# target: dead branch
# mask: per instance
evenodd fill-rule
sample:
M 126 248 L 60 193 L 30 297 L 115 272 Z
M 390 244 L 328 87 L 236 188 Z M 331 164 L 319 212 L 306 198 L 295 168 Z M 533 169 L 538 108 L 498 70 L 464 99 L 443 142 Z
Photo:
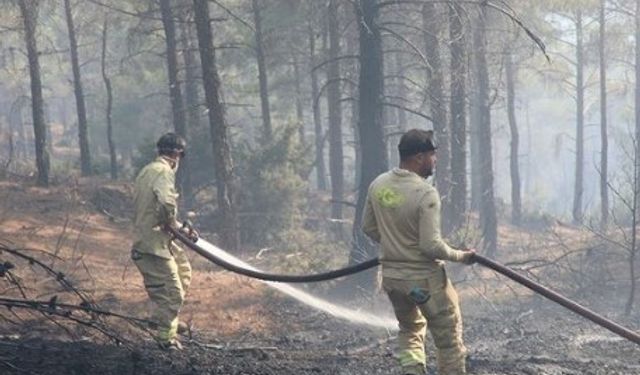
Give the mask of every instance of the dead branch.
M 31 265 L 36 265 L 54 277 L 56 282 L 57 282 L 63 287 L 65 291 L 70 291 L 80 298 L 82 302 L 92 307 L 94 304 L 90 297 L 76 288 L 67 280 L 64 273 L 57 271 L 35 258 L 29 255 L 23 254 L 24 249 L 16 249 L 0 244 L 0 253 L 5 252 L 27 261 Z

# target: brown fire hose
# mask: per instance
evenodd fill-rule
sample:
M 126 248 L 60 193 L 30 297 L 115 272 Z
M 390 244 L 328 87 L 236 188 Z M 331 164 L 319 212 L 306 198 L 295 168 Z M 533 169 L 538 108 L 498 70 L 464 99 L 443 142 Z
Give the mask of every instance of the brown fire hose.
M 475 254 L 473 258 L 475 262 L 491 269 L 511 279 L 541 295 L 559 304 L 585 318 L 603 327 L 620 336 L 640 345 L 640 336 L 639 334 L 612 321 L 553 291 L 530 279 L 525 277 L 502 265 L 490 259 L 480 255 Z

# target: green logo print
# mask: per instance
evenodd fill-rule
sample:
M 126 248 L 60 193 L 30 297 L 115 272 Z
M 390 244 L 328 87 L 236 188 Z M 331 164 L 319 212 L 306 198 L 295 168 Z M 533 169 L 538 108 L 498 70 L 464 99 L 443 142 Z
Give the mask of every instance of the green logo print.
M 376 197 L 380 203 L 384 207 L 391 208 L 395 208 L 401 205 L 404 201 L 404 197 L 396 192 L 392 189 L 387 187 L 383 187 L 376 192 Z

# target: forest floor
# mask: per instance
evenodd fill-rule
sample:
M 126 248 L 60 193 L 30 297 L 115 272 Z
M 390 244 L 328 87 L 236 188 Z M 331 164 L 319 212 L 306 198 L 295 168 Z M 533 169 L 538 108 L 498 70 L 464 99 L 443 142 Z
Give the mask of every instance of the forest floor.
M 183 337 L 184 351 L 164 353 L 143 331 L 130 329 L 123 322 L 113 321 L 115 329 L 131 339 L 124 345 L 118 345 L 89 330 L 67 332 L 38 315 L 12 310 L 0 310 L 0 373 L 5 374 L 296 374 L 400 374 L 393 353 L 396 332 L 350 324 L 311 309 L 272 290 L 267 285 L 222 271 L 191 254 L 194 270 L 193 284 L 181 317 L 192 326 L 191 335 Z M 80 180 L 47 189 L 38 188 L 22 182 L 0 182 L 0 240 L 17 248 L 41 249 L 58 257 L 47 257 L 50 266 L 64 273 L 66 279 L 91 295 L 101 308 L 132 316 L 144 317 L 149 306 L 138 272 L 129 260 L 130 224 L 129 187 L 95 180 Z M 640 374 L 640 348 L 478 266 L 462 268 L 451 265 L 450 272 L 461 297 L 470 374 L 558 375 L 563 374 Z M 545 283 L 544 276 L 553 277 L 550 287 L 568 292 L 580 302 L 636 330 L 640 329 L 640 312 L 636 309 L 629 315 L 622 315 L 626 294 L 625 286 L 614 281 L 588 283 L 583 279 L 589 268 L 561 264 L 556 255 L 581 247 L 591 237 L 582 230 L 551 222 L 545 229 L 528 232 L 510 227 L 501 227 L 501 260 L 516 264 Z M 71 296 L 55 287 L 55 279 L 45 277 L 30 264 L 17 261 L 5 252 L 0 252 L 0 261 L 12 260 L 28 294 L 42 301 L 58 295 L 61 302 L 78 303 Z M 382 309 L 374 313 L 390 315 L 384 296 L 379 295 L 376 301 L 362 302 L 361 309 Z M 434 346 L 429 342 L 429 372 L 434 373 Z M 525 261 L 532 258 L 549 260 L 545 266 Z M 0 296 L 15 296 L 15 290 L 7 287 Z M 573 277 L 572 270 L 583 273 L 581 278 Z M 242 256 L 253 262 L 252 254 L 248 252 Z

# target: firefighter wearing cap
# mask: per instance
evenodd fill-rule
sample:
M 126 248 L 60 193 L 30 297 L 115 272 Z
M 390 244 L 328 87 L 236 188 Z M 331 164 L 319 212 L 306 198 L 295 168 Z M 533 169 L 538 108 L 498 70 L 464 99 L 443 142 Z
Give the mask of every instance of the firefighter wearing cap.
M 440 236 L 440 198 L 436 189 L 425 180 L 434 172 L 436 160 L 433 132 L 413 129 L 403 135 L 398 146 L 401 161 L 399 167 L 378 176 L 369 187 L 363 219 L 363 231 L 375 241 L 381 244 L 381 261 L 384 290 L 388 295 L 399 324 L 398 349 L 397 355 L 404 374 L 411 375 L 425 374 L 426 359 L 424 345 L 426 329 L 430 331 L 437 349 L 438 375 L 466 375 L 465 363 L 466 351 L 462 338 L 462 322 L 457 293 L 445 273 L 444 261 L 470 263 L 474 250 L 461 251 L 451 248 Z
M 163 230 L 166 225 L 177 227 L 177 200 L 178 196 L 175 186 L 175 178 L 180 159 L 184 157 L 186 143 L 183 138 L 173 133 L 166 133 L 157 142 L 158 157 L 142 169 L 136 178 L 134 196 L 135 211 L 134 226 L 135 236 L 131 257 L 142 275 L 146 291 L 154 305 L 151 317 L 152 327 L 156 329 L 156 337 L 162 349 L 181 349 L 180 343 L 176 338 L 179 327 L 178 315 L 191 281 L 191 266 L 183 250 L 172 241 L 172 236 Z M 180 323 L 180 328 L 186 328 L 184 323 Z

